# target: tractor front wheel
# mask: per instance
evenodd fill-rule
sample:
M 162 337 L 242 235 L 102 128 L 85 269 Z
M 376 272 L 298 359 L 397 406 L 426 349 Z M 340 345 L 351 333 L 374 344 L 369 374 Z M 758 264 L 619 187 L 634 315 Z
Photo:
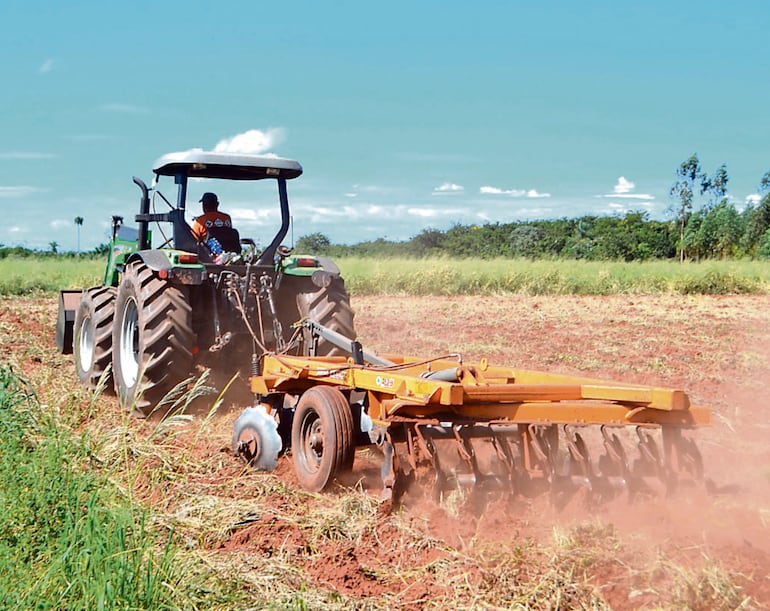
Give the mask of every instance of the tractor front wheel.
M 189 299 L 185 289 L 161 279 L 140 260 L 127 265 L 117 292 L 113 333 L 113 372 L 116 392 L 123 407 L 146 417 L 168 392 L 187 377 L 192 366 L 194 337 Z
M 350 467 L 355 448 L 353 420 L 350 406 L 344 395 L 338 389 L 328 386 L 317 386 L 310 389 L 303 394 L 297 406 L 292 425 L 292 454 L 297 477 L 301 485 L 309 491 L 319 492 L 327 487 L 338 473 Z
M 91 389 L 96 389 L 112 359 L 112 339 L 114 312 L 117 289 L 110 286 L 89 288 L 83 292 L 75 315 L 73 348 L 77 374 L 81 382 Z M 102 383 L 106 382 L 105 389 L 111 390 L 111 380 L 108 376 Z

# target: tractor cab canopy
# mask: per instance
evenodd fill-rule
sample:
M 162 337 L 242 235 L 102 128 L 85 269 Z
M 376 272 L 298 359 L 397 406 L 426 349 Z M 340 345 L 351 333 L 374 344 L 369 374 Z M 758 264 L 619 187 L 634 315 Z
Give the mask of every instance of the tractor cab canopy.
M 139 213 L 135 218 L 140 225 L 138 241 L 140 250 L 149 249 L 148 222 L 170 222 L 173 226 L 173 245 L 175 249 L 193 252 L 198 251 L 198 244 L 184 218 L 189 178 L 252 181 L 274 178 L 277 182 L 281 217 L 281 225 L 271 242 L 258 258 L 257 265 L 271 264 L 278 247 L 289 230 L 290 218 L 286 181 L 302 175 L 302 166 L 296 161 L 275 156 L 212 152 L 195 149 L 189 151 L 170 153 L 159 158 L 153 165 L 153 171 L 157 178 L 161 176 L 172 176 L 177 187 L 176 208 L 167 201 L 172 210 L 165 213 L 150 213 L 149 188 L 140 180 L 134 177 L 134 181 L 142 190 L 143 194 Z
M 210 178 L 234 180 L 257 180 L 269 178 L 293 179 L 301 175 L 303 170 L 301 165 L 296 161 L 275 156 L 211 152 L 199 150 L 184 151 L 162 155 L 153 165 L 153 171 L 156 175 L 193 177 L 198 178 Z

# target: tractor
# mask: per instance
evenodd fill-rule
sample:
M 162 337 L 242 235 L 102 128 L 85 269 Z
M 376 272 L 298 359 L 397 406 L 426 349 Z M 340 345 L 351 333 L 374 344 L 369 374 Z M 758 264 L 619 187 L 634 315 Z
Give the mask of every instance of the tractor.
M 293 324 L 308 317 L 352 339 L 356 336 L 350 300 L 338 267 L 327 257 L 296 255 L 282 243 L 289 231 L 291 220 L 286 182 L 302 175 L 301 164 L 286 158 L 193 150 L 161 156 L 153 166 L 154 179 L 149 187 L 137 177 L 132 178 L 141 191 L 139 212 L 135 217 L 136 227 L 125 226 L 121 216 L 114 216 L 103 284 L 85 290 L 61 290 L 56 335 L 57 347 L 61 353 L 73 353 L 78 377 L 87 387 L 113 388 L 122 406 L 145 417 L 172 391 L 199 365 L 238 370 L 250 366 L 250 375 L 258 375 L 263 353 L 295 355 L 337 355 L 340 348 Z M 189 183 L 200 180 L 273 181 L 277 184 L 281 224 L 268 246 L 259 249 L 254 239 L 241 238 L 236 227 L 211 227 L 203 238 L 197 240 L 185 218 Z M 161 180 L 171 176 L 177 188 L 173 204 L 158 188 Z M 153 247 L 152 223 L 157 229 L 159 246 Z

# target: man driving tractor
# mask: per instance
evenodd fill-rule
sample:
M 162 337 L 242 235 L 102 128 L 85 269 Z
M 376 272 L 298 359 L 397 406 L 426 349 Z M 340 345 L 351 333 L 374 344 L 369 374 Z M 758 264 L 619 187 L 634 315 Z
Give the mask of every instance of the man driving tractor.
M 209 230 L 213 227 L 232 227 L 231 217 L 228 214 L 218 211 L 219 202 L 216 194 L 212 192 L 205 192 L 199 201 L 202 204 L 203 214 L 195 218 L 191 229 L 193 233 L 198 241 L 204 241 Z

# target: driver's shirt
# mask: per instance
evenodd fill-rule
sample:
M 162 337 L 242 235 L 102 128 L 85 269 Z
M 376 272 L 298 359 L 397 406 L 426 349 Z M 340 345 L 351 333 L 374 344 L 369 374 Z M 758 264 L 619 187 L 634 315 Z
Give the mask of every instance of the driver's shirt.
M 208 212 L 200 216 L 195 218 L 191 229 L 196 238 L 200 241 L 204 239 L 209 228 L 214 227 L 231 227 L 231 217 L 227 214 L 217 211 L 212 212 Z

